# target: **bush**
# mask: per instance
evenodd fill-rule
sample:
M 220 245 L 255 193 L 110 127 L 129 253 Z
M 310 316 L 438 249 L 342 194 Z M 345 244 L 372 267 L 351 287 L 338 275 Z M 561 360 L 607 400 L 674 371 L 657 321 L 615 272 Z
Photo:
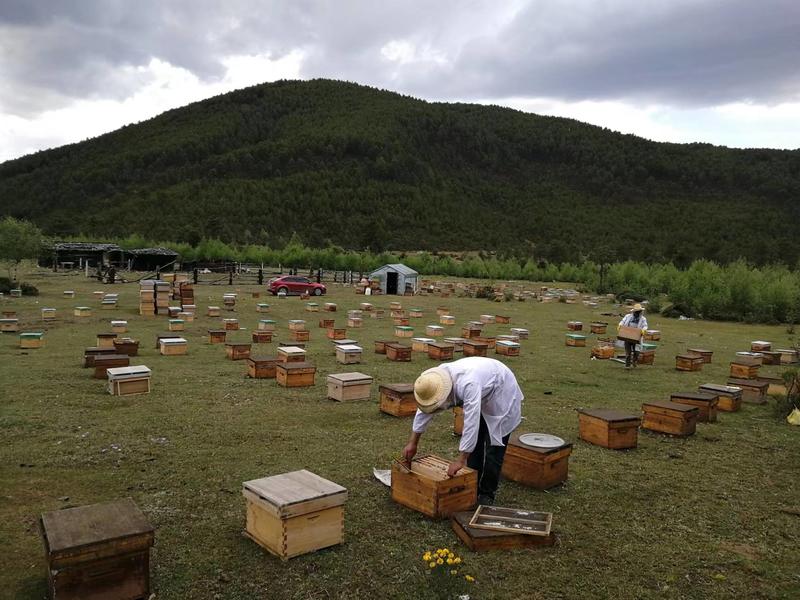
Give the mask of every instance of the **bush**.
M 39 290 L 34 286 L 25 282 L 19 284 L 7 277 L 0 277 L 0 293 L 9 294 L 11 289 L 15 289 L 17 288 L 21 289 L 23 295 L 28 296 L 39 296 Z
M 662 315 L 669 318 L 678 318 L 682 316 L 691 317 L 693 314 L 690 308 L 684 304 L 680 303 L 669 305 L 661 311 Z
M 775 414 L 779 418 L 784 419 L 796 408 L 800 408 L 800 370 L 796 369 L 792 369 L 781 374 L 787 390 L 786 396 L 776 396 Z

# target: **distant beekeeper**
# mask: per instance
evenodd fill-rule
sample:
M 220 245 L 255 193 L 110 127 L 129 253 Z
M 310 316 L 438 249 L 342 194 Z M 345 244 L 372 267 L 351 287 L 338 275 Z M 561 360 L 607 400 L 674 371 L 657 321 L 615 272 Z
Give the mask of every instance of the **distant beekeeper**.
M 617 330 L 623 327 L 631 327 L 639 329 L 643 336 L 648 327 L 648 323 L 644 314 L 644 309 L 642 305 L 637 303 L 632 308 L 630 312 L 622 318 L 618 325 Z M 641 347 L 640 342 L 635 342 L 624 339 L 625 356 L 626 354 L 625 364 L 626 368 L 637 366 Z
M 418 409 L 415 416 L 409 441 L 403 450 L 403 457 L 410 462 L 416 454 L 419 440 L 435 413 L 457 406 L 463 407 L 463 432 L 459 446 L 459 457 L 449 465 L 448 475 L 452 476 L 465 466 L 478 471 L 478 500 L 480 504 L 491 505 L 494 501 L 509 436 L 521 421 L 521 405 L 523 394 L 512 371 L 500 361 L 483 357 L 468 357 L 426 370 L 417 379 L 414 385 L 414 393 Z

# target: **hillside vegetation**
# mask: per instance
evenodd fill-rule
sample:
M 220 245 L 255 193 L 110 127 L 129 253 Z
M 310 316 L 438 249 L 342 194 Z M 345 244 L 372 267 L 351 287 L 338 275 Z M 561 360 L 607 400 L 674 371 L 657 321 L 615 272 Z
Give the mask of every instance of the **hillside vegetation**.
M 242 245 L 258 243 L 281 248 L 296 231 L 309 246 L 337 245 L 354 249 L 493 250 L 559 262 L 580 260 L 608 248 L 617 258 L 672 262 L 683 267 L 697 257 L 726 262 L 742 257 L 754 263 L 785 262 L 794 265 L 800 257 L 800 245 L 795 243 L 800 191 L 800 151 L 736 150 L 711 146 L 656 143 L 563 118 L 544 117 L 492 106 L 431 103 L 350 83 L 318 80 L 271 83 L 244 89 L 190 105 L 93 139 L 0 164 L 0 213 L 30 219 L 52 236 L 90 235 L 124 237 L 135 232 L 156 239 L 195 244 L 206 237 Z

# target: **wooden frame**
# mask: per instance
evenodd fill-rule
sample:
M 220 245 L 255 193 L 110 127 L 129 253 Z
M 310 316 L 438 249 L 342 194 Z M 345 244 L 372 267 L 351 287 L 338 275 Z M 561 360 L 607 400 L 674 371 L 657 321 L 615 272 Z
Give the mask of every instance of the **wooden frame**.
M 509 533 L 540 536 L 549 536 L 552 525 L 552 513 L 514 509 L 495 506 L 489 506 L 479 505 L 470 522 L 471 527 Z

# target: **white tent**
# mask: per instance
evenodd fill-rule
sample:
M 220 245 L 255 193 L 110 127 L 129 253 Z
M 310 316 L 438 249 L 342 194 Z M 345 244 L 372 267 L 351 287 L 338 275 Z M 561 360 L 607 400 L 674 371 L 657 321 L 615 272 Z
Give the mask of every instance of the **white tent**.
M 380 281 L 380 288 L 384 294 L 403 295 L 406 293 L 416 293 L 418 285 L 418 273 L 405 265 L 397 263 L 384 265 L 370 274 L 370 279 L 376 279 Z

